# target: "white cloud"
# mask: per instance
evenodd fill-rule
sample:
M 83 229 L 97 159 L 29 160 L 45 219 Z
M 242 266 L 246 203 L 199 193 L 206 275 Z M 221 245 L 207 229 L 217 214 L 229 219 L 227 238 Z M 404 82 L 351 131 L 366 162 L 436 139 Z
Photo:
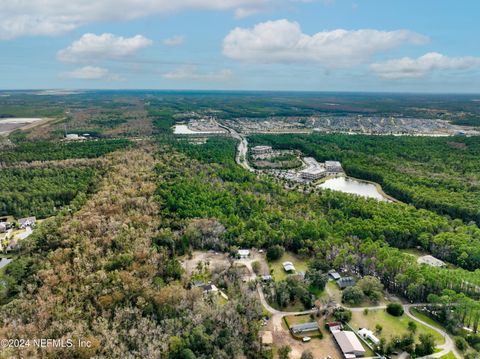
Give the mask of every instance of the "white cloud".
M 137 35 L 133 37 L 126 38 L 107 33 L 101 35 L 97 35 L 90 33 L 86 33 L 81 38 L 65 49 L 61 50 L 57 53 L 57 59 L 63 62 L 69 62 L 74 63 L 96 61 L 110 59 L 117 59 L 130 56 L 134 54 L 139 50 L 152 44 L 151 40 L 141 35 Z
M 197 67 L 192 65 L 185 65 L 187 66 L 182 66 L 170 72 L 165 73 L 162 75 L 165 79 L 174 80 L 193 80 L 197 81 L 201 80 L 206 81 L 225 81 L 231 78 L 233 72 L 229 69 L 222 69 L 218 71 L 205 73 L 201 73 L 197 71 Z
M 111 74 L 109 70 L 105 68 L 92 66 L 84 66 L 86 67 L 79 68 L 69 72 L 63 73 L 61 77 L 68 79 L 93 80 L 100 80 L 117 81 L 121 79 L 117 75 Z
M 385 31 L 370 29 L 362 29 L 353 31 L 341 29 L 319 32 L 313 35 L 303 34 L 298 23 L 284 19 L 260 23 L 251 28 L 234 28 L 223 40 L 223 52 L 227 57 L 237 60 L 254 63 L 300 63 L 305 62 L 318 63 L 330 67 L 345 67 L 365 62 L 374 54 L 405 44 L 423 44 L 429 41 L 427 37 L 407 30 Z
M 11 39 L 16 37 L 33 35 L 52 36 L 65 33 L 88 23 L 106 21 L 126 21 L 153 15 L 164 15 L 187 10 L 212 10 L 221 11 L 230 10 L 237 12 L 237 16 L 249 13 L 254 13 L 277 0 L 99 0 L 95 1 L 85 0 L 2 0 L 0 4 L 0 39 Z
M 467 70 L 475 68 L 480 68 L 480 57 L 450 57 L 434 52 L 430 52 L 418 58 L 414 59 L 407 57 L 390 60 L 380 63 L 375 63 L 370 65 L 370 69 L 382 78 L 387 79 L 418 78 L 423 77 L 436 70 Z
M 181 35 L 177 35 L 163 40 L 162 43 L 167 46 L 176 46 L 180 45 L 184 43 L 185 37 Z

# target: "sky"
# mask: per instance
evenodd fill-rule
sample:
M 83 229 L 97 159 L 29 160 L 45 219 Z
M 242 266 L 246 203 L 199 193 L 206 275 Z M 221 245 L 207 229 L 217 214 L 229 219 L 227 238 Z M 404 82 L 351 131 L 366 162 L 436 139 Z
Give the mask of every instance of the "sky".
M 322 91 L 426 92 L 433 93 L 480 93 L 480 20 L 480 1 L 473 0 L 192 0 L 18 0 L 0 2 L 0 89 L 180 89 Z

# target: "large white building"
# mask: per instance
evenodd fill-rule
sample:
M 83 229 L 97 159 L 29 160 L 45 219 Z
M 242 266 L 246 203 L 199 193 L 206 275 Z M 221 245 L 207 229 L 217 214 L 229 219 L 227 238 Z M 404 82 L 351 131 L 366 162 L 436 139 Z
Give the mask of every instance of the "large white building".
M 270 146 L 256 146 L 251 149 L 251 150 L 254 155 L 258 155 L 267 154 L 272 152 L 272 147 Z
M 327 172 L 324 165 L 321 164 L 311 157 L 305 157 L 303 160 L 307 166 L 307 167 L 299 172 L 301 177 L 304 179 L 311 180 L 316 180 L 326 176 Z

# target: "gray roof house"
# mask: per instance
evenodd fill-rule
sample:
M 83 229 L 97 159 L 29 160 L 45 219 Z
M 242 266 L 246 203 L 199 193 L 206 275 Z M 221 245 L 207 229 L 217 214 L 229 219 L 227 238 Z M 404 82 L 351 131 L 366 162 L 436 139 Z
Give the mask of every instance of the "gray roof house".
M 355 279 L 352 277 L 342 277 L 337 281 L 338 287 L 339 285 L 340 289 L 344 289 L 348 287 L 351 287 L 355 285 Z

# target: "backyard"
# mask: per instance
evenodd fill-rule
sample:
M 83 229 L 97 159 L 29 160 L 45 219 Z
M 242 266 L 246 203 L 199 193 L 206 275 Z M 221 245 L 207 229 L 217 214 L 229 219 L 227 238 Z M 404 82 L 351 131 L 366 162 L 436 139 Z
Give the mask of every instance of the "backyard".
M 285 280 L 290 274 L 285 271 L 282 265 L 283 262 L 288 261 L 292 262 L 296 270 L 296 273 L 301 272 L 305 273 L 308 267 L 307 261 L 290 252 L 286 252 L 280 259 L 270 262 L 269 263 L 270 270 L 273 278 L 277 281 Z
M 356 331 L 360 328 L 366 328 L 375 331 L 376 326 L 378 325 L 382 327 L 381 333 L 375 333 L 379 338 L 383 338 L 388 341 L 395 336 L 401 336 L 409 333 L 408 327 L 408 323 L 413 320 L 404 314 L 400 317 L 395 317 L 389 314 L 385 310 L 382 309 L 378 310 L 371 310 L 366 314 L 363 312 L 353 312 L 351 322 L 349 323 Z M 437 332 L 417 322 L 416 321 L 417 329 L 415 333 L 415 337 L 418 341 L 418 336 L 421 334 L 432 334 L 434 337 L 437 345 L 444 343 L 444 338 Z

